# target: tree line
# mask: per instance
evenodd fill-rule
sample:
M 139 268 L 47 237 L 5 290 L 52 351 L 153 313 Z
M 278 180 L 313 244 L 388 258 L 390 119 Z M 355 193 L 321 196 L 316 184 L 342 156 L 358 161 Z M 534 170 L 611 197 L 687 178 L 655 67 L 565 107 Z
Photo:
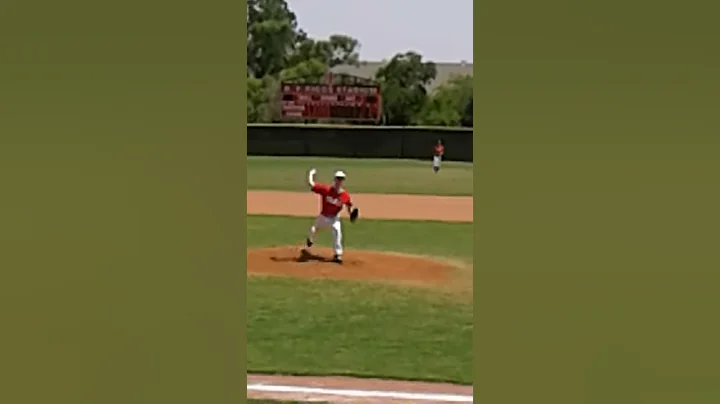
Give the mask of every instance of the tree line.
M 248 123 L 275 122 L 280 116 L 280 82 L 287 80 L 320 82 L 328 71 L 337 65 L 358 65 L 360 61 L 360 42 L 355 38 L 340 33 L 324 39 L 312 38 L 300 28 L 296 17 L 285 0 L 247 0 L 247 64 L 248 70 L 247 105 Z M 381 67 L 377 70 L 373 79 L 379 84 L 383 98 L 383 124 L 390 125 L 472 126 L 472 75 L 455 75 L 432 91 L 428 90 L 429 84 L 437 77 L 437 68 L 434 62 L 423 59 L 422 55 L 413 51 L 395 54 Z

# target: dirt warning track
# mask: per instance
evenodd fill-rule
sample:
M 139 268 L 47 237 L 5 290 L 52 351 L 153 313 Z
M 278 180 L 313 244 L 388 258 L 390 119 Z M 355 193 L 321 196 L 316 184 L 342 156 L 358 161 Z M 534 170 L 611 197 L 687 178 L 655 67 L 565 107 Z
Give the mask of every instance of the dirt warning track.
M 464 196 L 401 195 L 371 194 L 351 194 L 354 204 L 360 208 L 361 218 L 395 220 L 428 220 L 452 222 L 473 222 L 473 198 Z M 319 201 L 317 196 L 309 192 L 304 193 L 283 191 L 247 191 L 247 214 L 258 214 L 292 216 L 316 216 L 319 211 Z

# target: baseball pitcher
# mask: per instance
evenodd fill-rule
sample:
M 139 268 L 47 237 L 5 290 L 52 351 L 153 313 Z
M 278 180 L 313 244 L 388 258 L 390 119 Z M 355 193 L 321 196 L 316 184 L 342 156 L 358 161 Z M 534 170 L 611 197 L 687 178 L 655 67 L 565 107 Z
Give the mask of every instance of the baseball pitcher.
M 437 174 L 440 168 L 441 162 L 444 155 L 444 146 L 442 140 L 439 139 L 436 144 L 433 151 L 433 171 Z
M 342 230 L 340 216 L 343 206 L 347 208 L 351 222 L 355 222 L 359 214 L 359 210 L 353 207 L 349 193 L 342 187 L 346 178 L 346 174 L 342 171 L 337 171 L 334 176 L 333 185 L 317 183 L 313 180 L 316 172 L 314 168 L 309 171 L 308 178 L 308 184 L 312 192 L 320 195 L 321 207 L 321 212 L 316 218 L 314 223 L 311 227 L 306 241 L 306 245 L 305 249 L 309 248 L 314 244 L 317 231 L 328 227 L 331 229 L 333 240 L 334 256 L 333 261 L 341 264 L 343 251 Z

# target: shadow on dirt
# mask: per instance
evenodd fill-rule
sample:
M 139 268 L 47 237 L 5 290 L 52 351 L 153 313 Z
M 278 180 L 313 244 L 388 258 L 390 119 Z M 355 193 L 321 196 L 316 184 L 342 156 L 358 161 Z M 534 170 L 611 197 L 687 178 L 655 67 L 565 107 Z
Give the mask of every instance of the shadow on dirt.
M 270 257 L 271 260 L 277 262 L 332 262 L 331 258 L 329 258 L 315 254 L 304 250 L 300 250 L 299 256 L 293 257 L 280 257 L 276 256 Z

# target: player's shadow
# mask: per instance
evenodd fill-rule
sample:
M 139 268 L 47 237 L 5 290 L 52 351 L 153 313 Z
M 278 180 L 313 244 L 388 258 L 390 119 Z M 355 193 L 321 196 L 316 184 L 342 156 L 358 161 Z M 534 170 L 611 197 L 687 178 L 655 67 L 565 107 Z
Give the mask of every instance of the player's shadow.
M 332 262 L 331 258 L 324 257 L 302 249 L 297 257 L 271 257 L 271 260 L 279 262 Z

